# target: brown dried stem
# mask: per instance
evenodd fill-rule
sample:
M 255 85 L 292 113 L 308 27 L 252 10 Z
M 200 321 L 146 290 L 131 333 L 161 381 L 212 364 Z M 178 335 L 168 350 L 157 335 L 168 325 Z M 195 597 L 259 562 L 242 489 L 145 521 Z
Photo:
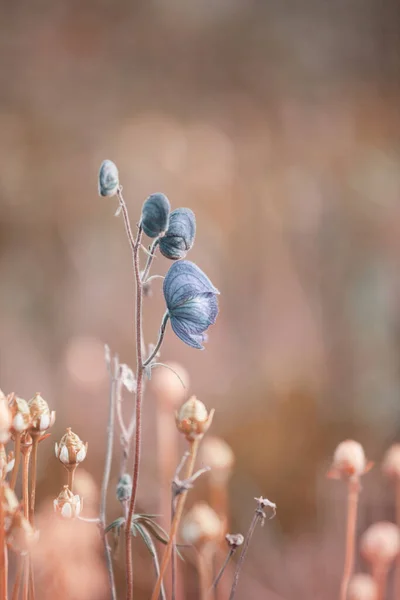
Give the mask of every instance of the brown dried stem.
M 36 432 L 31 432 L 32 442 L 32 450 L 31 473 L 31 489 L 29 509 L 29 519 L 32 525 L 34 520 L 35 502 L 36 494 L 37 472 L 37 466 L 38 446 L 41 434 Z
M 16 483 L 18 475 L 19 468 L 21 455 L 21 434 L 17 432 L 15 435 L 15 442 L 14 447 L 15 457 L 15 461 L 10 481 L 10 486 L 12 490 L 14 490 Z

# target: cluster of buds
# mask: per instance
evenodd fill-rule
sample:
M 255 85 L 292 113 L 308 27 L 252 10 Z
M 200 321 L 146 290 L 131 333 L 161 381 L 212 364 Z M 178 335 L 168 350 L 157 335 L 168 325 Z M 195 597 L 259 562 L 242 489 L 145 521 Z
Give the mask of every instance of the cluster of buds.
M 82 503 L 79 495 L 74 495 L 66 484 L 58 496 L 53 502 L 55 512 L 60 514 L 63 518 L 74 518 L 79 516 L 82 507 Z
M 59 444 L 55 443 L 55 455 L 66 468 L 74 468 L 86 458 L 88 444 L 83 443 L 77 434 L 74 433 L 70 427 L 68 427 L 65 434 L 61 439 Z
M 55 411 L 50 411 L 48 404 L 42 397 L 40 393 L 36 393 L 33 398 L 29 401 L 28 406 L 29 406 L 31 422 L 30 423 L 30 431 L 31 435 L 41 435 L 53 425 L 55 421 Z
M 193 441 L 197 439 L 201 439 L 210 427 L 214 414 L 214 408 L 209 413 L 204 404 L 193 395 L 189 400 L 184 403 L 176 414 L 176 424 L 179 431 L 185 435 L 188 441 Z

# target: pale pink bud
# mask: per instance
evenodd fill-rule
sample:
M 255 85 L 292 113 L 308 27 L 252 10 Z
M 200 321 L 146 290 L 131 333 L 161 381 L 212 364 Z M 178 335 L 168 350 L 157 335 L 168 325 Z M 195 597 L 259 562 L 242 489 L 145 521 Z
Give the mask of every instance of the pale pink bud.
M 189 400 L 184 403 L 176 414 L 176 424 L 179 431 L 185 435 L 188 440 L 193 440 L 197 438 L 201 438 L 211 425 L 214 413 L 214 408 L 208 413 L 206 406 L 193 395 Z
M 5 444 L 10 438 L 10 431 L 12 418 L 11 415 L 6 398 L 4 396 L 0 398 L 0 443 Z
M 363 448 L 359 443 L 353 440 L 346 440 L 339 444 L 336 449 L 334 454 L 332 468 L 330 474 L 334 477 L 346 479 L 360 476 L 366 472 L 367 468 L 367 464 Z
M 361 552 L 365 559 L 372 563 L 388 563 L 392 562 L 399 552 L 400 548 L 400 536 L 398 527 L 394 523 L 388 522 L 377 522 L 369 527 L 364 533 L 361 538 L 360 546 Z
M 223 533 L 221 520 L 216 513 L 208 504 L 202 502 L 196 504 L 191 508 L 183 519 L 181 533 L 183 538 L 186 543 L 196 545 L 212 541 L 218 541 Z
M 373 578 L 369 575 L 360 573 L 353 576 L 350 582 L 348 590 L 348 600 L 377 600 L 378 594 L 377 586 Z
M 217 482 L 226 483 L 230 476 L 234 465 L 234 454 L 231 448 L 223 439 L 213 436 L 205 438 L 200 450 L 200 456 L 202 463 L 203 463 L 211 468 L 209 475 L 209 477 Z
M 395 444 L 390 447 L 385 455 L 382 465 L 382 470 L 385 475 L 390 478 L 395 479 L 400 479 L 400 444 Z

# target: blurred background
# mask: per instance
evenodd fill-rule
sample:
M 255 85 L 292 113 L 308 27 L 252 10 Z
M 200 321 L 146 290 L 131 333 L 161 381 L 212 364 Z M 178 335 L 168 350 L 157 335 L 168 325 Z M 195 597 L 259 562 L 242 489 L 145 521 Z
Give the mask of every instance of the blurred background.
M 51 440 L 59 439 L 68 425 L 90 446 L 85 466 L 99 486 L 102 477 L 108 404 L 108 378 L 104 360 L 104 342 L 128 364 L 135 366 L 133 335 L 133 279 L 130 253 L 121 218 L 115 218 L 116 200 L 97 196 L 97 173 L 105 157 L 117 163 L 132 222 L 137 223 L 143 201 L 151 192 L 164 191 L 174 208 L 187 205 L 197 213 L 197 238 L 190 256 L 221 290 L 220 315 L 203 353 L 186 347 L 168 328 L 161 359 L 180 363 L 190 373 L 190 391 L 216 412 L 212 432 L 228 441 L 237 458 L 229 490 L 231 531 L 246 531 L 255 506 L 253 497 L 262 494 L 278 504 L 278 518 L 256 534 L 243 577 L 242 593 L 256 599 L 335 598 L 343 560 L 345 489 L 341 484 L 324 478 L 335 446 L 348 436 L 363 443 L 369 458 L 376 461 L 400 435 L 400 108 L 400 5 L 393 0 L 297 0 L 181 0 L 50 2 L 23 3 L 18 0 L 0 5 L 0 384 L 5 393 L 13 391 L 28 399 L 39 390 L 58 415 Z M 149 385 L 145 404 L 143 465 L 138 501 L 143 511 L 154 512 L 158 507 L 157 443 L 154 393 Z M 376 518 L 392 518 L 392 493 L 376 468 L 365 480 L 361 505 L 360 529 Z M 49 443 L 43 444 L 38 500 L 56 496 L 65 477 Z M 156 281 L 145 307 L 145 340 L 155 342 L 164 308 L 160 282 Z M 137 598 L 148 598 L 153 574 L 137 567 Z M 110 519 L 120 514 L 113 492 L 119 473 L 116 454 L 110 495 Z M 158 257 L 153 272 L 164 274 L 171 263 Z M 201 485 L 190 495 L 189 504 L 201 495 Z M 145 549 L 137 564 L 149 564 Z

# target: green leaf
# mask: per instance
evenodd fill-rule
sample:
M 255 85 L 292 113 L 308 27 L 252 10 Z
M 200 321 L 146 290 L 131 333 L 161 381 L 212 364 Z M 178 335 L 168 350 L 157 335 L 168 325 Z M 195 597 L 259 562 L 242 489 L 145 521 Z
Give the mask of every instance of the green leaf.
M 116 519 L 111 523 L 111 524 L 106 527 L 105 532 L 106 533 L 107 533 L 113 529 L 117 529 L 118 530 L 123 526 L 125 522 L 125 518 L 124 517 L 120 517 Z

